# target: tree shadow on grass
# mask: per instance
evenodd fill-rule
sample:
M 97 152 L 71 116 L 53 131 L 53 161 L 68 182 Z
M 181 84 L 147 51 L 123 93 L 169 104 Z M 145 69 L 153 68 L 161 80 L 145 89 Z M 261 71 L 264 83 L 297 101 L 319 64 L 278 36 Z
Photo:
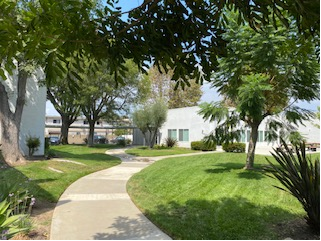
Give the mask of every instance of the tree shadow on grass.
M 59 157 L 66 159 L 77 159 L 77 161 L 81 160 L 92 161 L 116 161 L 117 159 L 117 157 L 112 156 L 104 154 L 105 153 L 91 153 L 81 154 L 66 152 L 59 150 L 54 150 L 54 151 L 58 158 Z
M 155 210 L 147 210 L 146 215 L 158 226 L 167 233 L 174 239 L 191 239 L 198 240 L 202 239 L 211 240 L 220 240 L 227 239 L 231 240 L 238 239 L 284 239 L 288 236 L 280 237 L 272 228 L 272 224 L 294 219 L 299 217 L 288 211 L 273 205 L 257 205 L 242 197 L 235 197 L 233 198 L 223 198 L 215 201 L 201 200 L 189 200 L 183 204 L 175 202 L 174 201 L 166 204 L 157 206 Z
M 47 200 L 55 200 L 55 197 L 50 193 L 44 189 L 39 186 L 39 184 L 44 183 L 56 181 L 58 179 L 52 178 L 42 178 L 32 179 L 24 174 L 16 168 L 14 167 L 7 167 L 7 168 L 0 171 L 0 182 L 5 182 L 9 184 L 10 186 L 14 186 L 22 190 L 27 190 L 33 195 L 37 198 L 39 198 Z
M 218 163 L 214 165 L 213 164 L 214 168 L 206 169 L 205 172 L 212 174 L 217 174 L 229 172 L 236 170 L 240 171 L 241 172 L 237 174 L 239 178 L 252 179 L 258 180 L 263 178 L 264 176 L 262 169 L 247 170 L 243 170 L 244 165 L 240 163 L 233 163 L 229 162 L 227 163 Z
M 239 170 L 243 168 L 244 166 L 243 164 L 237 163 L 225 162 L 227 163 L 217 163 L 214 165 L 212 166 L 215 168 L 206 169 L 205 172 L 210 173 L 216 174 L 220 173 L 229 172 L 233 170 Z

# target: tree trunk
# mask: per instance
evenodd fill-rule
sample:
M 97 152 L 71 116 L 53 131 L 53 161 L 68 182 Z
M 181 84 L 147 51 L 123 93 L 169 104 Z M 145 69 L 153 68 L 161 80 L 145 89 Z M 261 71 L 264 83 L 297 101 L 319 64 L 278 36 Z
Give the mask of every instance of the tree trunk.
M 158 130 L 156 129 L 157 130 L 152 130 L 154 131 L 150 133 L 151 137 L 150 144 L 150 148 L 154 148 L 153 147 L 155 143 L 156 138 Z
M 9 105 L 9 98 L 4 86 L 0 81 L 0 112 L 1 134 L 1 151 L 5 161 L 6 162 L 11 165 L 16 164 L 25 160 L 21 152 L 19 145 L 19 137 L 20 129 L 22 114 L 25 102 L 26 88 L 28 74 L 25 70 L 20 70 L 18 74 L 17 87 L 17 96 L 14 113 L 11 111 Z
M 244 169 L 249 170 L 250 170 L 254 168 L 254 162 L 256 145 L 258 137 L 258 127 L 259 129 L 260 122 L 256 123 L 251 123 L 250 125 L 251 129 L 250 138 L 247 155 L 246 162 Z
M 70 123 L 68 115 L 61 115 L 62 119 L 61 133 L 60 140 L 61 144 L 65 145 L 68 144 L 68 136 L 70 124 L 68 123 Z
M 95 120 L 94 122 L 90 121 L 89 122 L 89 132 L 87 146 L 91 147 L 95 144 L 93 142 L 94 134 L 94 130 Z

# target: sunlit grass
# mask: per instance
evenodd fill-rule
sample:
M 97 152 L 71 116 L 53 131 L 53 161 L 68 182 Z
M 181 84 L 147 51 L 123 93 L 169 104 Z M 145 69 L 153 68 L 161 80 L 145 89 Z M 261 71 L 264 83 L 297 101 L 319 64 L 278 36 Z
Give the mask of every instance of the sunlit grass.
M 132 155 L 146 157 L 164 156 L 171 155 L 186 154 L 191 153 L 195 153 L 200 151 L 197 151 L 186 148 L 176 147 L 165 149 L 152 149 L 145 147 L 136 147 L 138 148 L 133 148 L 126 150 L 126 153 Z
M 155 163 L 132 177 L 128 183 L 127 188 L 132 199 L 141 210 L 159 227 L 175 239 L 209 239 L 275 239 L 280 238 L 271 227 L 277 223 L 303 217 L 305 213 L 299 202 L 291 195 L 272 186 L 279 186 L 278 181 L 264 175 L 260 169 L 262 165 L 267 164 L 264 156 L 256 156 L 255 165 L 256 171 L 249 171 L 243 170 L 246 154 L 217 153 L 205 155 L 175 158 L 169 158 Z

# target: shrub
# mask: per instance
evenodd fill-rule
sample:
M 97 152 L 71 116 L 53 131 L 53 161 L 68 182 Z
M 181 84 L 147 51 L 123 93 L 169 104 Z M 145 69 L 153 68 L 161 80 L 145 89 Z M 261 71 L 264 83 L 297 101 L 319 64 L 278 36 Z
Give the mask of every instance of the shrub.
M 125 147 L 126 145 L 126 140 L 124 139 L 118 139 L 116 144 L 120 146 L 121 146 Z
M 211 145 L 206 145 L 204 141 L 193 141 L 195 142 L 191 142 L 191 149 L 194 150 L 210 151 L 215 151 L 216 149 L 216 145 L 214 143 Z
M 201 141 L 195 141 L 191 142 L 191 149 L 194 150 L 201 150 L 202 148 L 203 142 Z
M 37 151 L 40 145 L 40 139 L 38 137 L 34 137 L 28 136 L 26 140 L 26 143 L 29 149 L 29 156 L 33 156 L 34 152 Z
M 126 141 L 126 145 L 130 145 L 131 144 L 131 140 L 129 139 L 124 140 Z
M 173 147 L 177 145 L 177 140 L 173 138 L 169 137 L 165 139 L 165 143 L 166 147 L 172 148 Z
M 244 143 L 224 143 L 222 146 L 223 150 L 227 152 L 231 152 L 244 153 L 246 148 L 246 144 Z
M 274 149 L 273 157 L 277 161 L 279 165 L 275 165 L 267 159 L 269 166 L 264 167 L 267 176 L 278 179 L 285 188 L 276 187 L 287 192 L 288 192 L 297 198 L 302 205 L 307 214 L 306 218 L 308 225 L 318 232 L 320 231 L 320 161 L 317 157 L 313 162 L 310 158 L 306 156 L 305 149 L 305 143 L 303 142 L 295 148 L 296 150 L 296 156 L 292 154 L 291 150 L 287 146 L 283 139 L 282 141 L 285 147 L 285 150 L 278 150 Z

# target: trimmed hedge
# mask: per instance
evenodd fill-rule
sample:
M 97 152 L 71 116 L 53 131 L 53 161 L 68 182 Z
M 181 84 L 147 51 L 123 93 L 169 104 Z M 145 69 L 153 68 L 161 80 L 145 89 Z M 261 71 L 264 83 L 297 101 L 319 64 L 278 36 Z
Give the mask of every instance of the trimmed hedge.
M 195 142 L 191 142 L 191 149 L 194 150 L 210 151 L 215 151 L 216 149 L 216 144 L 212 145 L 214 146 L 209 147 L 202 141 L 193 141 Z
M 227 152 L 231 152 L 244 153 L 246 148 L 246 144 L 244 143 L 226 143 L 222 145 L 223 150 Z

